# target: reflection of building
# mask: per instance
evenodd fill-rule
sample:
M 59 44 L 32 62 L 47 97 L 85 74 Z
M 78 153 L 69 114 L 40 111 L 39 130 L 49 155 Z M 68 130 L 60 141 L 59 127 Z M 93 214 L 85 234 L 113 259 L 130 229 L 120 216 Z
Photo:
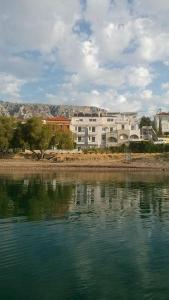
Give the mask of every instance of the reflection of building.
M 169 190 L 168 185 L 161 186 L 161 182 L 158 186 L 155 183 L 152 188 L 152 182 L 141 185 L 137 182 L 133 187 L 133 183 L 125 181 L 120 183 L 115 182 L 110 184 L 99 184 L 101 183 L 93 184 L 80 184 L 75 185 L 74 193 L 72 199 L 73 200 L 69 207 L 70 212 L 79 211 L 91 211 L 95 213 L 99 213 L 99 216 L 106 216 L 111 213 L 119 217 L 124 217 L 124 215 L 137 214 L 141 217 L 145 218 L 146 215 L 150 217 L 153 214 L 161 216 L 162 211 L 167 212 L 169 211 L 169 205 L 167 200 Z
M 74 202 L 77 206 L 80 205 L 82 207 L 90 206 L 96 199 L 99 199 L 100 195 L 100 187 L 88 185 L 79 185 L 77 184 L 75 189 L 74 198 Z
M 169 135 L 169 112 L 160 112 L 155 115 L 155 126 L 157 130 L 160 134 L 167 135 Z
M 81 184 L 76 184 L 73 197 L 74 204 L 70 205 L 70 211 L 84 210 L 88 210 L 92 209 L 96 212 L 98 212 L 101 214 L 105 214 L 105 211 L 114 211 L 115 215 L 117 213 L 119 214 L 121 210 L 132 211 L 136 209 L 139 205 L 141 195 L 139 190 L 134 191 L 130 198 L 125 198 L 131 187 L 126 186 L 128 185 L 119 186 L 115 183 L 110 185 L 104 185 L 98 184 L 94 185 L 86 184 L 87 185 Z
M 50 127 L 53 131 L 54 131 L 59 128 L 60 129 L 64 131 L 67 130 L 69 130 L 70 126 L 70 119 L 67 118 L 63 116 L 56 116 L 58 117 L 54 117 L 48 118 L 44 120 L 43 119 L 43 123 Z
M 72 117 L 71 122 L 70 128 L 72 132 L 76 135 L 76 142 L 79 147 L 83 148 L 88 147 L 88 148 L 97 147 L 108 147 L 124 143 L 135 140 L 140 140 L 140 135 L 139 124 L 136 113 L 117 113 L 95 114 L 91 114 L 77 113 Z

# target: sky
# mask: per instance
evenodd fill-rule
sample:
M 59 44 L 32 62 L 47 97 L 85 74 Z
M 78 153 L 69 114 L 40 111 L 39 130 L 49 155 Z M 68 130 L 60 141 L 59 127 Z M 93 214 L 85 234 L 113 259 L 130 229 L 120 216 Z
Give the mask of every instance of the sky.
M 6 101 L 56 104 L 83 105 L 90 105 L 97 106 L 114 111 L 136 111 L 151 114 L 156 112 L 160 109 L 168 111 L 169 107 L 169 0 L 28 0 L 0 0 L 0 99 Z

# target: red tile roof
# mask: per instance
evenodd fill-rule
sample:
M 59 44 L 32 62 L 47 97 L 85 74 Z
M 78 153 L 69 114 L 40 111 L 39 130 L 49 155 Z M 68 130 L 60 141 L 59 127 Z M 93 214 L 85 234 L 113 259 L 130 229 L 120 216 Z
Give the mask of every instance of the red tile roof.
M 157 115 L 169 115 L 169 112 L 159 112 L 161 113 L 157 113 Z
M 69 122 L 70 120 L 70 119 L 63 116 L 57 116 L 55 117 L 50 117 L 45 120 L 48 121 L 65 121 Z

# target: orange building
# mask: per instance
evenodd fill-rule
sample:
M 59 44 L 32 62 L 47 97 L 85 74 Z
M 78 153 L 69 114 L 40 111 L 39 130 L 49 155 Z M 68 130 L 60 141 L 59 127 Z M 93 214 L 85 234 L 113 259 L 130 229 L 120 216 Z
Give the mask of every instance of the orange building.
M 43 124 L 46 124 L 48 126 L 54 131 L 59 128 L 59 129 L 64 130 L 62 131 L 69 130 L 70 128 L 70 124 L 71 120 L 70 119 L 63 116 L 58 116 L 54 117 L 51 117 L 44 120 L 43 119 Z

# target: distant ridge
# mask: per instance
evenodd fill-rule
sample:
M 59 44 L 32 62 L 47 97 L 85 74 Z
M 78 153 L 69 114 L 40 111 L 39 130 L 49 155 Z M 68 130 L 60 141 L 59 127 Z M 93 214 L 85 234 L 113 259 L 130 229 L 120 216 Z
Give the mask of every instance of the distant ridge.
M 106 112 L 106 110 L 97 107 L 91 106 L 86 106 L 60 105 L 40 104 L 34 103 L 36 104 L 22 103 L 16 103 L 10 102 L 0 101 L 0 116 L 12 116 L 25 119 L 30 118 L 34 116 L 47 117 L 57 116 L 62 115 L 62 116 L 71 117 L 74 113 L 78 112 L 89 113 Z

